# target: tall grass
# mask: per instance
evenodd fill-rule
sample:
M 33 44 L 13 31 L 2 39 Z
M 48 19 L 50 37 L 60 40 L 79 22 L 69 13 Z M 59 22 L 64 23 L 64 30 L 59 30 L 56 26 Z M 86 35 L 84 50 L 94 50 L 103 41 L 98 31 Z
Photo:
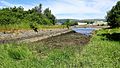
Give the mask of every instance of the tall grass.
M 28 23 L 24 23 L 20 24 L 14 24 L 4 25 L 0 25 L 0 31 L 8 31 L 15 30 L 19 30 L 22 29 L 20 30 L 25 29 L 30 29 L 30 27 Z
M 39 24 L 38 29 L 63 29 L 67 27 L 64 25 L 40 25 Z
M 35 57 L 32 53 L 25 45 L 26 44 L 4 44 L 0 46 L 0 68 L 28 68 L 40 66 L 39 60 L 38 62 L 36 57 L 35 59 Z
M 30 45 L 22 44 L 3 44 L 5 45 L 1 45 L 0 48 L 0 68 L 57 68 L 55 67 L 60 68 L 69 68 L 70 64 L 73 65 L 71 64 L 73 59 L 74 59 L 74 52 L 76 47 L 63 47 L 66 49 L 57 49 L 49 50 L 49 48 L 46 49 L 46 46 L 45 49 L 43 49 L 43 46 L 42 48 L 43 50 L 46 50 L 40 53 L 33 50 L 32 51 L 27 47 L 25 47 Z
M 4 25 L 0 25 L 0 31 L 6 31 L 19 30 L 30 30 L 31 29 L 29 23 L 23 23 L 19 24 L 14 24 Z M 40 25 L 38 23 L 36 27 L 39 29 L 63 29 L 67 27 L 64 25 Z

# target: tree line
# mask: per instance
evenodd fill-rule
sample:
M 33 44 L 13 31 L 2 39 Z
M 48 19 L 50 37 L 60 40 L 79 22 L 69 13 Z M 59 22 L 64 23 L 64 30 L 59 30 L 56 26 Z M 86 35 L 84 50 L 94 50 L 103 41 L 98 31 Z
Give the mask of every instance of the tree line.
M 36 24 L 39 25 L 55 25 L 56 21 L 56 19 L 54 15 L 52 14 L 50 9 L 48 8 L 47 8 L 44 10 L 42 10 L 42 4 L 39 4 L 39 6 L 35 6 L 35 7 L 26 11 L 24 9 L 22 6 L 16 7 L 17 6 L 12 7 L 8 7 L 0 9 L 0 25 L 7 25 L 12 24 L 10 25 L 14 24 L 18 24 L 17 25 L 24 23 L 32 25 Z

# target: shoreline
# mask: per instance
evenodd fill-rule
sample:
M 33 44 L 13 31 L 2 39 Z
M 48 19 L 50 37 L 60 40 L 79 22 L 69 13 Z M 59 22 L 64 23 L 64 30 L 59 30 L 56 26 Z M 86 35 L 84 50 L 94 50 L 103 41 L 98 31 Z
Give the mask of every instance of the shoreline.
M 0 44 L 8 43 L 13 42 L 17 42 L 17 43 L 21 42 L 25 42 L 26 43 L 38 41 L 44 39 L 51 37 L 60 35 L 65 34 L 71 32 L 72 32 L 72 30 L 64 29 L 55 29 L 51 30 L 52 29 L 48 30 L 39 30 L 38 33 L 35 32 L 31 30 L 25 32 L 23 31 L 25 33 L 20 32 L 19 34 L 15 36 L 14 33 L 8 34 L 2 34 L 0 37 L 5 37 L 3 39 L 0 38 Z M 5 36 L 5 35 L 6 35 L 7 36 Z
M 12 33 L 10 32 L 6 32 L 5 34 L 2 32 L 0 32 L 0 44 L 11 43 L 11 42 L 16 43 L 21 43 L 21 42 L 25 43 L 34 42 L 45 39 L 52 37 L 61 35 L 66 34 L 72 32 L 77 32 L 72 29 L 45 29 L 43 30 L 38 30 L 38 32 L 34 32 L 33 30 L 20 30 L 16 32 Z M 87 36 L 89 35 L 81 34 L 83 33 L 78 33 L 86 36 Z M 90 34 L 90 37 L 92 33 L 93 35 L 93 30 Z

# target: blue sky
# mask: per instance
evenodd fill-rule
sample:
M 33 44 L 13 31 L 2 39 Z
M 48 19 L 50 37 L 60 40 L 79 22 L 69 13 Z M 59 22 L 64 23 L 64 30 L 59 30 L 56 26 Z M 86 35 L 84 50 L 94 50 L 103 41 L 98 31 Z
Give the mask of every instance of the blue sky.
M 110 10 L 112 7 L 113 6 L 115 5 L 117 1 L 120 1 L 118 0 L 0 0 L 0 8 L 7 7 L 19 6 L 23 6 L 25 9 L 26 10 L 30 9 L 40 4 L 40 3 L 43 4 L 43 11 L 44 9 L 49 7 L 54 15 L 58 18 L 57 19 L 69 18 L 74 19 L 88 19 L 101 18 L 101 19 L 105 18 L 106 14 L 106 12 Z

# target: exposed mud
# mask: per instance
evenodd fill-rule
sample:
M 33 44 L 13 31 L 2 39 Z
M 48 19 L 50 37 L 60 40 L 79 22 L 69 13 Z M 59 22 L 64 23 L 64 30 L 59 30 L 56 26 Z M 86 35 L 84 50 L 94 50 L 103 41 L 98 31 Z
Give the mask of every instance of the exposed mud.
M 73 45 L 71 46 L 76 45 L 83 45 L 87 44 L 90 40 L 90 36 L 87 36 L 79 33 L 75 33 L 74 31 L 72 32 L 68 32 L 70 33 L 60 35 L 58 36 L 52 37 L 45 39 L 44 39 L 40 41 L 34 42 L 36 43 L 40 43 L 41 42 L 46 45 L 51 45 L 57 47 L 61 47 L 65 45 L 68 46 L 66 45 L 70 46 Z

